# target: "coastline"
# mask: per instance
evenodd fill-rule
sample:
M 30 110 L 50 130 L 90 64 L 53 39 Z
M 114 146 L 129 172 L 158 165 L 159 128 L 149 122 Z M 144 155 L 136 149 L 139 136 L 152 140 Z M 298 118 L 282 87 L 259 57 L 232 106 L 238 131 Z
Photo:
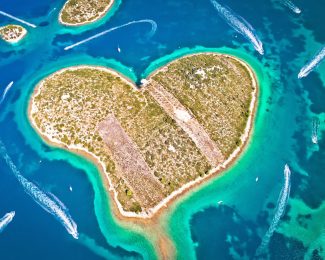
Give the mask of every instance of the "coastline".
M 67 0 L 63 6 L 60 11 L 58 21 L 59 19 L 59 23 L 65 26 L 67 26 L 76 27 L 85 25 L 93 23 L 99 20 L 105 16 L 113 6 L 113 5 L 115 2 L 115 0 L 111 0 L 111 1 L 107 7 L 101 12 L 99 12 L 97 17 L 92 20 L 84 22 L 78 23 L 69 23 L 62 21 L 62 12 L 66 6 L 71 0 Z
M 248 71 L 252 80 L 254 89 L 250 105 L 250 112 L 245 129 L 241 137 L 242 144 L 234 150 L 232 154 L 221 164 L 209 171 L 209 174 L 198 178 L 184 185 L 170 194 L 154 207 L 149 210 L 149 214 L 143 213 L 138 214 L 124 211 L 117 198 L 117 193 L 113 187 L 112 183 L 109 177 L 109 173 L 106 173 L 104 165 L 97 156 L 83 148 L 73 145 L 68 146 L 61 142 L 43 134 L 36 125 L 32 117 L 33 106 L 33 100 L 39 93 L 42 87 L 45 78 L 38 83 L 31 95 L 28 106 L 28 118 L 32 127 L 42 138 L 45 142 L 51 146 L 57 147 L 77 154 L 92 162 L 97 168 L 103 182 L 103 186 L 107 191 L 110 202 L 110 207 L 115 218 L 119 221 L 122 226 L 129 227 L 130 223 L 138 225 L 144 230 L 147 236 L 152 228 L 158 229 L 153 238 L 154 244 L 158 246 L 159 257 L 166 259 L 175 253 L 175 249 L 159 223 L 159 218 L 166 211 L 163 209 L 167 208 L 176 201 L 187 194 L 190 195 L 189 191 L 193 192 L 212 179 L 221 174 L 231 167 L 237 160 L 249 143 L 252 132 L 258 101 L 259 87 L 257 77 L 252 68 L 244 61 L 236 57 L 226 54 L 210 52 L 211 54 L 224 56 L 235 59 L 243 65 Z M 64 68 L 51 74 L 47 78 L 67 70 L 73 70 L 81 68 L 86 68 L 97 69 L 109 72 L 119 76 L 129 85 L 141 91 L 131 80 L 113 69 L 101 66 L 81 65 Z M 148 80 L 159 71 L 174 61 L 168 63 L 152 72 L 147 78 Z M 202 53 L 196 53 L 183 56 L 182 57 L 197 55 Z
M 232 56 L 224 54 L 210 53 L 216 55 L 220 55 L 232 58 L 240 62 L 249 72 L 254 85 L 254 89 L 250 105 L 250 112 L 244 132 L 241 137 L 242 144 L 234 150 L 232 154 L 221 164 L 210 170 L 208 174 L 203 177 L 200 177 L 184 185 L 170 194 L 154 207 L 149 209 L 148 214 L 144 213 L 125 212 L 117 199 L 117 194 L 112 185 L 109 177 L 105 170 L 104 166 L 97 156 L 83 148 L 75 145 L 70 145 L 68 146 L 58 140 L 53 139 L 44 134 L 36 125 L 31 115 L 33 110 L 32 104 L 34 99 L 39 93 L 43 85 L 43 80 L 36 86 L 28 105 L 28 117 L 34 130 L 50 145 L 62 148 L 66 150 L 74 152 L 86 158 L 95 164 L 99 169 L 99 171 L 108 186 L 108 190 L 113 196 L 114 204 L 118 210 L 116 216 L 120 215 L 120 219 L 130 219 L 134 221 L 142 219 L 148 219 L 155 218 L 156 215 L 160 215 L 160 212 L 180 196 L 195 188 L 216 175 L 230 167 L 240 155 L 247 145 L 253 125 L 253 119 L 256 113 L 258 90 L 258 84 L 257 79 L 252 69 L 244 61 Z M 112 69 L 100 66 L 92 66 L 83 65 L 79 66 L 75 66 L 61 69 L 46 78 L 62 73 L 67 70 L 74 70 L 82 68 L 98 69 L 103 71 L 107 71 L 121 77 L 126 83 L 135 88 L 138 87 L 130 80 L 116 71 Z M 157 68 L 148 78 L 148 80 L 158 72 L 161 68 Z M 199 55 L 200 53 L 190 54 L 183 57 L 189 56 Z M 164 68 L 170 64 L 168 63 L 162 68 Z

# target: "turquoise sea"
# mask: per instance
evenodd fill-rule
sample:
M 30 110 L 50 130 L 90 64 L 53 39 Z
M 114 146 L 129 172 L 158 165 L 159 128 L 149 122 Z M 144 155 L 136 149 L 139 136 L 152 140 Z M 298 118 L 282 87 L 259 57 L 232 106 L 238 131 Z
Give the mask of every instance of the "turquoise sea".
M 30 95 L 39 81 L 56 70 L 76 64 L 96 64 L 106 66 L 117 70 L 137 83 L 151 72 L 171 60 L 193 52 L 214 51 L 234 55 L 244 60 L 254 68 L 260 85 L 257 114 L 251 139 L 245 151 L 236 163 L 224 173 L 184 196 L 171 205 L 159 219 L 161 225 L 174 244 L 177 259 L 253 259 L 262 238 L 269 228 L 277 208 L 279 195 L 284 184 L 283 165 L 288 164 L 291 170 L 291 191 L 287 206 L 267 246 L 267 253 L 263 256 L 272 259 L 325 259 L 325 137 L 325 61 L 301 81 L 297 77 L 299 71 L 325 44 L 325 0 L 292 0 L 303 11 L 297 15 L 285 5 L 286 0 L 220 0 L 220 4 L 227 6 L 246 19 L 255 29 L 263 44 L 264 56 L 260 55 L 243 36 L 238 33 L 223 20 L 209 0 L 165 0 L 117 0 L 109 14 L 98 22 L 79 28 L 68 28 L 59 24 L 57 18 L 65 0 L 0 0 L 0 9 L 34 24 L 37 28 L 27 27 L 28 35 L 23 41 L 13 46 L 0 41 L 0 93 L 1 97 L 6 86 L 13 80 L 13 85 L 0 105 L 0 138 L 7 150 L 0 159 L 0 218 L 10 211 L 15 211 L 15 218 L 0 234 L 0 259 L 157 259 L 157 253 L 152 238 L 155 231 L 144 233 L 141 228 L 129 223 L 120 223 L 111 213 L 111 203 L 95 166 L 84 159 L 68 152 L 46 145 L 30 126 L 27 117 L 27 108 Z M 22 176 L 37 185 L 42 191 L 53 194 L 63 202 L 79 228 L 79 240 L 73 239 L 60 222 L 41 207 L 28 195 L 13 174 L 5 159 L 4 155 L 9 155 Z M 146 37 L 151 28 L 150 23 L 134 24 L 120 29 L 70 50 L 65 51 L 64 47 L 100 32 L 131 21 L 152 18 L 157 24 L 157 30 L 151 38 Z M 318 145 L 311 142 L 313 130 L 319 122 Z M 14 22 L 9 18 L 0 15 L 0 26 Z

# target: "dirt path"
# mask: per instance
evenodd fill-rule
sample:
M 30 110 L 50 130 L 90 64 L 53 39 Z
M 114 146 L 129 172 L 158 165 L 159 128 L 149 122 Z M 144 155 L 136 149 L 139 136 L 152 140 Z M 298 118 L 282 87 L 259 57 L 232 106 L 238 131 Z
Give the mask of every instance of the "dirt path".
M 219 149 L 215 143 L 210 137 L 203 127 L 174 96 L 165 89 L 160 85 L 152 80 L 151 80 L 146 89 L 160 105 L 170 117 L 172 117 L 177 123 L 189 136 L 200 150 L 206 157 L 213 167 L 217 166 L 224 161 L 224 157 Z
M 165 197 L 162 192 L 163 188 L 160 182 L 155 178 L 137 146 L 132 141 L 113 114 L 109 115 L 106 120 L 99 124 L 99 132 L 104 141 L 107 146 L 116 165 L 118 174 L 127 182 L 134 192 L 135 197 L 139 198 L 143 207 L 149 208 L 155 205 Z

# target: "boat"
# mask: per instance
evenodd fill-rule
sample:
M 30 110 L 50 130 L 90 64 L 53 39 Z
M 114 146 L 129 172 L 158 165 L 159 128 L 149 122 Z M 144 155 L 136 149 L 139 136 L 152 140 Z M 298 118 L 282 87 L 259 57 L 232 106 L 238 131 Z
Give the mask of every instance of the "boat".
M 318 144 L 318 136 L 320 121 L 316 116 L 314 119 L 313 117 L 312 126 L 312 134 L 311 139 L 313 144 Z

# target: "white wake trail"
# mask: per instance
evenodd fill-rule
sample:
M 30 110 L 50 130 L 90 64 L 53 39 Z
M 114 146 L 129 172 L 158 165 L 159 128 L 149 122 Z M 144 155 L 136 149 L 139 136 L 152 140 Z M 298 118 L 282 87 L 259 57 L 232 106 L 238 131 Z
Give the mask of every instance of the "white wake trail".
M 318 118 L 314 118 L 312 122 L 312 136 L 311 138 L 313 143 L 316 144 L 318 143 L 318 136 L 320 121 Z
M 301 9 L 295 5 L 292 1 L 288 0 L 284 0 L 283 3 L 285 6 L 286 6 L 295 13 L 298 14 L 302 13 L 301 12 Z
M 73 44 L 64 48 L 64 50 L 68 50 L 88 42 L 92 40 L 100 37 L 106 34 L 121 28 L 126 27 L 133 24 L 146 23 L 152 24 L 151 25 L 151 30 L 148 35 L 148 37 L 152 37 L 155 33 L 157 29 L 157 24 L 155 21 L 148 19 L 141 19 L 143 20 L 138 20 L 129 22 L 109 29 L 102 32 L 96 34 L 83 40 Z
M 1 98 L 0 103 L 1 105 L 4 100 L 8 92 L 13 85 L 15 83 L 13 81 L 9 83 L 5 89 Z
M 262 56 L 264 53 L 263 45 L 252 26 L 243 18 L 230 9 L 221 5 L 216 1 L 214 0 L 210 0 L 213 5 L 218 12 L 221 17 L 234 29 L 241 34 L 250 41 L 253 45 L 256 51 L 258 51 Z
M 323 47 L 314 57 L 314 58 L 305 65 L 300 71 L 298 75 L 298 79 L 308 76 L 309 73 L 315 69 L 324 58 L 325 56 L 325 47 Z
M 291 172 L 289 167 L 286 163 L 284 170 L 284 184 L 279 196 L 277 205 L 273 219 L 270 226 L 268 230 L 264 236 L 260 245 L 256 251 L 256 256 L 258 256 L 266 252 L 266 250 L 269 244 L 271 238 L 278 225 L 279 222 L 285 211 L 288 201 L 290 193 L 290 189 L 291 183 L 290 178 Z
M 46 211 L 51 214 L 64 226 L 68 233 L 72 235 L 76 239 L 78 239 L 78 235 L 77 226 L 61 201 L 57 202 L 58 198 L 55 200 L 52 199 L 44 192 L 33 183 L 24 178 L 14 164 L 12 160 L 7 153 L 6 149 L 1 140 L 0 143 L 0 153 L 3 157 L 13 173 L 16 178 L 22 186 L 27 194 Z
M 4 217 L 0 219 L 0 233 L 6 228 L 13 219 L 15 215 L 15 211 L 12 211 L 4 215 Z
M 57 8 L 53 8 L 48 14 L 49 17 L 56 9 Z
M 0 11 L 0 15 L 2 15 L 10 18 L 24 24 L 33 28 L 34 28 L 38 27 L 34 24 L 28 22 L 17 17 L 2 11 Z

